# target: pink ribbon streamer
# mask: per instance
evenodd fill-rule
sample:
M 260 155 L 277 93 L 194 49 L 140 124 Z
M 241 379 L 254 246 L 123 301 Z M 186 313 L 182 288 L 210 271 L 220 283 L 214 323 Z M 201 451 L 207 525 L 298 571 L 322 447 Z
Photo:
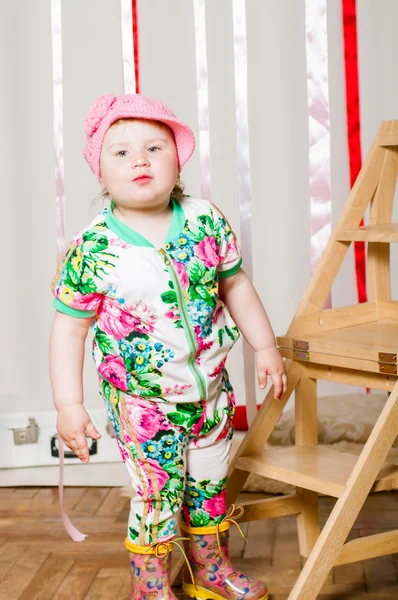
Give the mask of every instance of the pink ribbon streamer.
M 54 139 L 55 165 L 56 199 L 56 221 L 57 243 L 57 257 L 60 258 L 65 247 L 64 208 L 65 201 L 64 192 L 64 159 L 63 136 L 63 82 L 62 59 L 62 39 L 61 16 L 61 0 L 52 0 L 51 7 L 52 31 L 53 85 L 53 117 Z
M 200 166 L 201 172 L 201 194 L 204 199 L 211 200 L 211 181 L 210 158 L 209 106 L 208 87 L 207 55 L 206 32 L 205 0 L 194 0 L 195 43 L 196 55 L 196 69 L 197 85 L 198 107 L 199 133 Z
M 328 67 L 327 16 L 327 0 L 306 0 L 306 46 L 307 68 L 308 111 L 309 121 L 309 154 L 311 237 L 311 269 L 313 273 L 331 235 L 332 208 L 331 199 L 330 154 L 330 127 L 329 104 Z M 331 293 L 325 301 L 324 308 L 331 308 Z
M 247 39 L 246 16 L 246 5 L 245 0 L 233 0 L 233 23 L 235 90 L 236 116 L 237 157 L 239 178 L 240 202 L 240 233 L 242 253 L 245 271 L 252 282 L 253 278 L 252 237 L 252 198 L 249 141 L 247 82 Z M 243 339 L 243 353 L 247 419 L 249 427 L 257 412 L 255 384 L 255 367 L 254 352 L 247 342 Z
M 57 243 L 57 257 L 59 261 L 65 246 L 65 230 L 64 221 L 65 207 L 64 184 L 64 157 L 63 134 L 63 79 L 62 56 L 62 25 L 61 0 L 51 0 L 53 78 L 54 135 L 56 195 L 56 221 Z M 136 93 L 137 84 L 135 75 L 134 52 L 134 43 L 132 7 L 131 0 L 121 0 L 122 38 L 122 43 L 125 93 Z M 76 542 L 81 542 L 87 537 L 74 526 L 67 515 L 64 506 L 64 443 L 59 436 L 58 445 L 60 463 L 59 484 L 59 499 L 62 519 L 66 530 L 72 539 Z
M 132 12 L 132 0 L 121 0 L 121 19 L 122 41 L 122 50 L 124 79 L 124 90 L 125 94 L 137 94 L 137 85 L 135 72 L 134 51 L 133 15 Z
M 73 540 L 73 541 L 77 542 L 81 542 L 88 536 L 78 530 L 71 522 L 65 511 L 64 506 L 63 492 L 64 482 L 64 444 L 61 438 L 58 436 L 58 442 L 60 465 L 59 490 L 59 499 L 61 510 L 61 514 L 65 529 Z
M 56 222 L 57 244 L 57 257 L 59 261 L 65 247 L 65 234 L 64 219 L 65 207 L 64 184 L 64 155 L 63 132 L 63 80 L 62 57 L 62 29 L 61 0 L 51 0 L 52 45 L 53 83 L 53 116 L 55 164 L 56 198 Z M 64 508 L 63 492 L 64 470 L 64 445 L 62 440 L 58 437 L 58 443 L 60 463 L 59 482 L 59 499 L 62 519 L 66 530 L 73 540 L 77 542 L 83 541 L 87 536 L 76 529 L 69 519 Z

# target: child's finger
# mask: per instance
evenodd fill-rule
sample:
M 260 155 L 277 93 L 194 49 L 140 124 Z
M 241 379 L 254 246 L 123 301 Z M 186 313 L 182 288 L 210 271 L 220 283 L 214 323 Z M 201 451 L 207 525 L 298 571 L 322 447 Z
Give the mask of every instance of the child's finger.
M 266 387 L 267 381 L 267 371 L 259 371 L 258 374 L 258 381 L 260 389 L 264 389 Z
M 59 434 L 58 434 L 59 436 L 62 440 L 64 444 L 69 450 L 73 450 L 72 446 L 73 446 L 74 441 L 72 440 L 70 440 L 65 437 L 63 437 Z
M 286 393 L 287 389 L 287 377 L 286 373 L 283 373 L 282 377 L 283 387 L 283 396 Z
M 271 375 L 272 383 L 273 381 L 274 391 L 274 399 L 278 399 L 281 397 L 283 389 L 282 377 L 280 374 L 276 373 L 276 374 Z
M 72 449 L 75 453 L 80 459 L 81 461 L 85 462 L 89 462 L 89 451 L 86 436 L 83 434 L 77 434 L 74 442 L 74 446 Z
M 92 422 L 91 421 L 87 424 L 86 429 L 86 434 L 90 436 L 91 438 L 96 439 L 103 436 L 98 432 L 98 431 Z
M 88 462 L 88 446 L 86 451 L 84 447 L 80 448 L 76 442 L 74 441 L 73 441 L 69 444 L 68 448 L 74 452 L 79 459 L 83 462 Z

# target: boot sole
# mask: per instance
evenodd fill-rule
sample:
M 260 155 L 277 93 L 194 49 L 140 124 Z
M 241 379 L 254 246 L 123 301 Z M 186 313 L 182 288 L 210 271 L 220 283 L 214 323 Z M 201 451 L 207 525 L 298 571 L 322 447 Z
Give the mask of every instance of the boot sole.
M 198 600 L 225 600 L 225 598 L 216 593 L 199 586 L 195 586 L 192 584 L 183 584 L 183 590 L 184 594 L 189 596 L 191 598 Z M 258 600 L 269 600 L 269 594 L 267 593 L 267 594 L 263 596 Z

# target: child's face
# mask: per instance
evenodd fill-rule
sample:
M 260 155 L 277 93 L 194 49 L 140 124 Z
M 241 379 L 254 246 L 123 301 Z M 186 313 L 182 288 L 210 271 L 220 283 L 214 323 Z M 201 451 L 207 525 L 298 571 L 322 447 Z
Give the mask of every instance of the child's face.
M 128 208 L 143 208 L 156 207 L 169 200 L 170 195 L 178 176 L 178 164 L 176 148 L 173 134 L 169 128 L 154 121 L 136 119 L 117 122 L 109 128 L 104 137 L 100 159 L 101 184 L 107 191 L 117 205 Z

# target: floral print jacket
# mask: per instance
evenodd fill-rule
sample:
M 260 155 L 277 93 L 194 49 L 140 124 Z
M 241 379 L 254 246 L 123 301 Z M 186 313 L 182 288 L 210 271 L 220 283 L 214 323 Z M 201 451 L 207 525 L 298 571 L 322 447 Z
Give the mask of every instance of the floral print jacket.
M 208 201 L 185 196 L 181 203 L 174 200 L 172 222 L 163 247 L 157 249 L 147 240 L 115 217 L 111 208 L 106 208 L 82 231 L 74 237 L 60 261 L 51 285 L 56 309 L 71 316 L 82 318 L 93 317 L 93 355 L 99 375 L 120 389 L 132 395 L 173 402 L 197 402 L 214 395 L 220 385 L 227 354 L 239 336 L 239 331 L 218 295 L 219 278 L 232 276 L 239 270 L 242 260 L 236 237 L 222 213 Z

